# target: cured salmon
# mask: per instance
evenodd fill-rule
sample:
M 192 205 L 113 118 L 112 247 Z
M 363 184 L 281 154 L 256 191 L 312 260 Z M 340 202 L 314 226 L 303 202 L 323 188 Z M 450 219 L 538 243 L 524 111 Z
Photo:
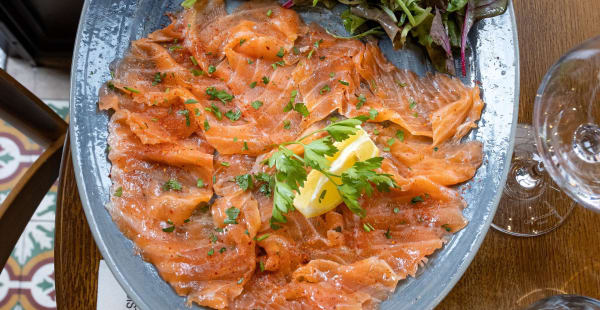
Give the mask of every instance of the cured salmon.
M 162 278 L 191 303 L 218 309 L 374 309 L 393 292 L 398 282 L 417 273 L 418 268 L 456 232 L 468 225 L 461 212 L 467 205 L 453 186 L 472 179 L 482 161 L 482 143 L 460 141 L 475 126 L 484 106 L 477 87 L 469 88 L 455 78 L 441 74 L 418 75 L 395 67 L 382 55 L 375 41 L 344 40 L 333 37 L 317 25 L 305 25 L 296 12 L 268 2 L 249 2 L 227 15 L 223 0 L 198 0 L 193 7 L 172 16 L 172 24 L 133 42 L 126 56 L 117 63 L 112 79 L 100 89 L 99 108 L 111 111 L 108 142 L 113 195 L 107 209 L 125 236 L 133 240 L 141 257 L 155 265 Z M 274 172 L 262 163 L 273 153 L 273 146 L 327 125 L 331 116 L 342 117 L 370 115 L 370 122 L 363 125 L 384 158 L 380 171 L 391 175 L 398 185 L 389 193 L 361 197 L 359 202 L 367 214 L 361 218 L 343 204 L 319 217 L 307 218 L 295 210 L 287 214 L 287 223 L 271 223 L 273 205 L 271 183 L 259 177 Z M 291 147 L 300 156 L 303 149 Z

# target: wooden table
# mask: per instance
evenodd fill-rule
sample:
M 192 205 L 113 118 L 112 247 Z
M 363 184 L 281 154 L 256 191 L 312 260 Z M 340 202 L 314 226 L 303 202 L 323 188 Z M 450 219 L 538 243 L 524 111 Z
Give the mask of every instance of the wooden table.
M 562 293 L 580 294 L 600 299 L 600 215 L 577 206 L 564 224 L 554 232 L 536 238 L 518 238 L 509 236 L 490 229 L 476 257 L 462 278 L 437 309 L 519 309 L 544 296 Z M 520 122 L 530 123 L 535 92 L 545 72 L 562 54 L 575 45 L 590 37 L 600 35 L 600 0 L 515 0 L 519 37 L 521 72 Z M 76 187 L 70 153 L 66 151 L 61 172 L 57 206 L 55 256 L 57 299 L 59 309 L 94 309 L 96 304 L 98 264 L 101 257 L 86 222 Z

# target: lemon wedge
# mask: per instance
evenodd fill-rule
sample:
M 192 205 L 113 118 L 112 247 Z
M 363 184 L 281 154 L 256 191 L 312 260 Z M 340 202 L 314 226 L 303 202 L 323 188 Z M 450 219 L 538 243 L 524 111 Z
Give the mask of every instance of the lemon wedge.
M 337 190 L 336 185 L 328 178 L 319 171 L 313 170 L 308 174 L 304 187 L 301 187 L 293 202 L 294 207 L 306 217 L 314 217 L 325 213 L 335 208 L 343 201 Z M 353 166 L 356 161 L 363 161 L 375 157 L 379 154 L 379 150 L 369 136 L 360 126 L 358 131 L 347 139 L 343 141 L 333 143 L 339 151 L 333 157 L 326 157 L 331 162 L 329 172 L 333 174 L 340 175 L 346 170 Z M 338 185 L 341 184 L 341 178 L 333 178 Z

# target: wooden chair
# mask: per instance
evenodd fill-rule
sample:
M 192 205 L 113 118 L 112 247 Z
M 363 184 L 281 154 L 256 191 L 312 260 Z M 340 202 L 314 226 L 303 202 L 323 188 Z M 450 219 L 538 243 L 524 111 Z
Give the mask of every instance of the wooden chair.
M 58 177 L 64 143 L 68 126 L 66 122 L 31 92 L 4 71 L 0 69 L 0 117 L 46 149 L 25 173 L 13 188 L 0 207 L 0 268 L 4 267 L 15 245 L 40 202 Z

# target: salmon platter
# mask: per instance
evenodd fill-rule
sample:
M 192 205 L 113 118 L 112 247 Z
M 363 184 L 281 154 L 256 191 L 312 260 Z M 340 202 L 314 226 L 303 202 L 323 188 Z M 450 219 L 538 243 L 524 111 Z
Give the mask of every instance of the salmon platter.
M 107 146 L 98 183 L 105 189 L 101 206 L 84 207 L 95 236 L 106 234 L 94 214 L 102 212 L 111 233 L 103 237 L 100 247 L 109 264 L 119 264 L 115 253 L 128 256 L 138 274 L 120 268 L 112 269 L 119 281 L 156 288 L 178 302 L 171 308 L 246 309 L 421 309 L 435 306 L 458 279 L 474 255 L 492 219 L 512 147 L 513 101 L 497 102 L 498 97 L 513 100 L 518 90 L 496 86 L 499 96 L 487 91 L 488 76 L 479 72 L 476 45 L 468 52 L 472 67 L 467 78 L 417 70 L 398 61 L 393 55 L 413 55 L 410 49 L 394 50 L 374 36 L 355 39 L 338 36 L 325 21 L 328 15 L 317 8 L 289 9 L 270 1 L 236 1 L 235 7 L 223 0 L 186 1 L 176 10 L 159 9 L 165 18 L 161 26 L 123 37 L 127 42 L 111 63 L 98 61 L 111 70 L 97 90 L 96 114 L 105 118 L 95 142 Z M 453 270 L 452 277 L 436 280 L 442 288 L 418 282 L 441 265 Z M 164 308 L 139 295 L 134 284 L 127 292 L 144 308 Z M 84 148 L 80 128 L 70 130 L 74 144 Z M 420 295 L 404 295 L 405 287 L 420 285 Z M 490 125 L 485 113 L 491 113 L 506 123 Z M 505 78 L 515 79 L 514 70 L 503 65 Z M 89 182 L 77 179 L 81 193 L 87 189 Z M 81 151 L 74 151 L 75 165 L 83 161 Z M 72 105 L 73 123 L 83 121 Z M 109 251 L 110 240 L 126 245 Z M 469 248 L 470 254 L 455 251 L 457 247 Z

